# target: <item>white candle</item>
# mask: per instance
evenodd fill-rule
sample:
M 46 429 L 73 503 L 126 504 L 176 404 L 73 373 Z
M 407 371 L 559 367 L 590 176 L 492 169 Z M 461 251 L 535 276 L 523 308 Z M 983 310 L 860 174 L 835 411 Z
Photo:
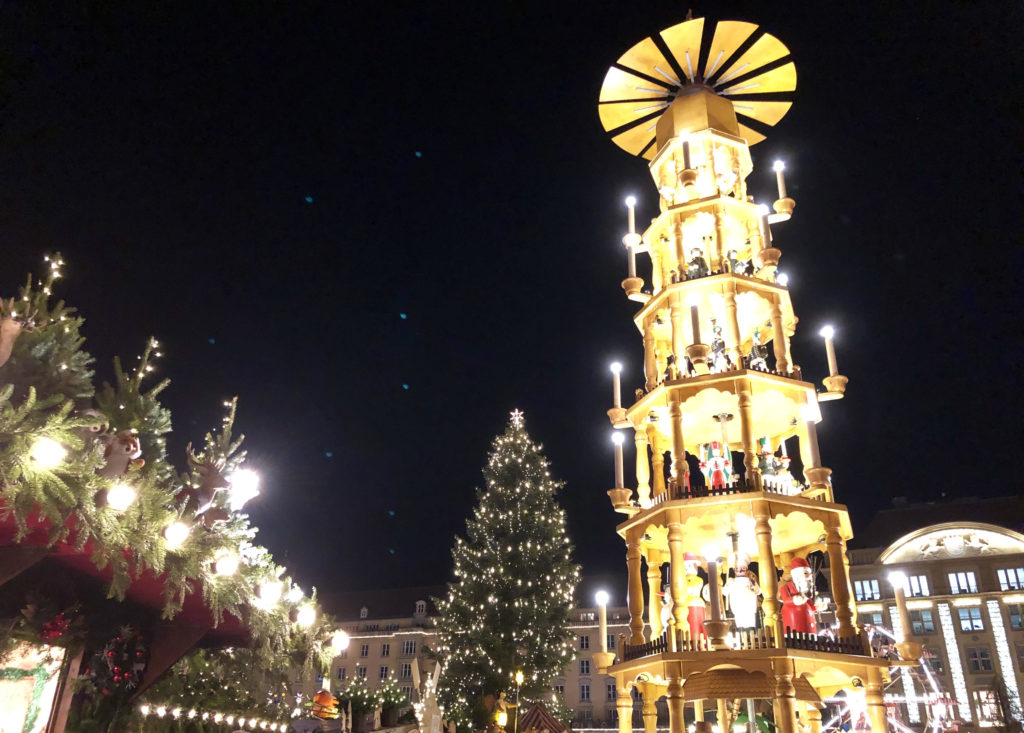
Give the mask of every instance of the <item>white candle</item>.
M 815 420 L 811 419 L 806 421 L 806 431 L 808 442 L 808 454 L 811 465 L 808 467 L 816 468 L 821 466 L 821 462 L 817 437 Z
M 697 344 L 701 343 L 701 339 L 699 327 L 699 316 L 698 305 L 694 304 L 690 306 L 691 323 L 693 339 L 693 343 Z
M 783 199 L 787 197 L 787 195 L 784 178 L 784 174 L 785 166 L 784 162 L 780 160 L 776 160 L 773 165 L 773 168 L 776 173 L 778 192 L 779 198 Z
M 707 560 L 709 583 L 709 592 L 711 616 L 711 620 L 717 622 L 722 620 L 722 615 L 721 600 L 719 588 L 719 574 L 717 562 L 717 558 L 713 556 L 708 556 Z
M 607 615 L 606 608 L 608 600 L 608 593 L 602 590 L 596 594 L 596 598 L 598 606 L 600 643 L 600 649 L 602 653 L 608 652 L 607 633 Z
M 622 368 L 622 364 L 615 362 L 610 365 L 610 369 L 613 375 L 613 405 L 616 409 L 621 407 L 621 380 L 620 376 Z
M 834 342 L 834 329 L 830 326 L 826 326 L 820 330 L 820 335 L 824 337 L 830 377 L 838 375 L 837 361 L 836 356 Z
M 690 143 L 688 139 L 684 139 L 682 145 L 683 153 L 684 169 L 691 169 Z
M 635 211 L 636 199 L 632 195 L 626 198 L 626 203 L 628 211 L 628 233 L 632 234 L 636 233 L 635 222 Z
M 623 446 L 622 448 L 623 436 L 621 432 L 617 431 L 612 435 L 612 439 L 615 446 L 614 460 L 615 468 L 615 488 L 620 489 L 624 488 Z
M 632 278 L 636 278 L 636 255 L 634 247 L 629 244 L 626 245 L 627 253 L 627 265 L 628 277 Z
M 897 607 L 897 612 L 900 619 L 902 628 L 901 633 L 896 636 L 897 643 L 901 643 L 906 641 L 911 631 L 911 621 L 908 608 L 907 609 L 905 589 L 907 581 L 906 575 L 901 572 L 897 571 L 889 574 L 889 580 L 894 589 L 894 597 Z
M 767 206 L 761 205 L 761 228 L 763 248 L 771 248 L 772 238 L 768 217 L 769 217 L 769 210 Z

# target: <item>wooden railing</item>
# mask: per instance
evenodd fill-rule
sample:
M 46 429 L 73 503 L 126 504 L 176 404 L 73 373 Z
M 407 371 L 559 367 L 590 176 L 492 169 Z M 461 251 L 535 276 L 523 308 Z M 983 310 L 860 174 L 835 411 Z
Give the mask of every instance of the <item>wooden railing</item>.
M 787 630 L 784 636 L 785 647 L 790 649 L 828 652 L 832 653 L 861 655 L 865 653 L 861 637 L 837 638 L 831 638 L 809 633 L 797 632 Z

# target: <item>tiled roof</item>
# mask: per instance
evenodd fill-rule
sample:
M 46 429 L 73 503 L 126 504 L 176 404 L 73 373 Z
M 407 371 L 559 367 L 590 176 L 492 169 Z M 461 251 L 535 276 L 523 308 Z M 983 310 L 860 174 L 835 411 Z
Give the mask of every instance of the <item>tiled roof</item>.
M 437 616 L 437 611 L 430 598 L 443 596 L 448 591 L 444 585 L 338 592 L 323 592 L 318 595 L 318 600 L 326 611 L 334 615 L 342 622 L 359 621 L 362 607 L 367 608 L 367 618 L 372 620 L 413 617 L 416 601 L 426 601 L 426 612 L 428 616 Z

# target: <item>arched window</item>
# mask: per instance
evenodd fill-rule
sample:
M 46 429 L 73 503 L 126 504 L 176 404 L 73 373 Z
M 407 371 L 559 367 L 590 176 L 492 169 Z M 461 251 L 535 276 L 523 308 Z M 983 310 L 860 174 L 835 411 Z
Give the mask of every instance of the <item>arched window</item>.
M 425 615 L 426 611 L 426 602 L 422 600 L 418 600 L 415 605 L 415 615 Z
M 364 619 L 367 618 L 368 614 L 368 608 L 364 606 L 364 607 L 361 608 L 360 613 L 360 619 Z

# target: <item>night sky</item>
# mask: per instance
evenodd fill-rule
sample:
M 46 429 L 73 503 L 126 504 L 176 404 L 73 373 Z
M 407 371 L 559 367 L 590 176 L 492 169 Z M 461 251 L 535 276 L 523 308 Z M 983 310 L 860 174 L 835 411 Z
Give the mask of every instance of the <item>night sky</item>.
M 46 252 L 61 250 L 67 263 L 59 292 L 86 316 L 87 345 L 106 379 L 115 353 L 133 360 L 151 334 L 165 344 L 158 374 L 173 378 L 165 400 L 174 413 L 172 459 L 220 421 L 223 398 L 240 396 L 239 423 L 265 486 L 250 507 L 262 541 L 307 584 L 343 589 L 435 583 L 447 579 L 450 541 L 470 511 L 490 441 L 517 407 L 567 486 L 561 498 L 584 572 L 621 569 L 624 551 L 606 492 L 613 484 L 608 362 L 622 359 L 626 394 L 642 381 L 642 344 L 619 284 L 625 274 L 623 197 L 637 195 L 641 222 L 657 214 L 656 194 L 645 165 L 605 138 L 595 104 L 606 68 L 641 38 L 683 20 L 688 6 L 677 2 L 617 3 L 306 3 L 6 2 L 0 5 L 0 249 L 4 294 L 9 297 Z M 799 71 L 794 107 L 754 152 L 751 190 L 760 202 L 776 198 L 772 159 L 785 158 L 796 217 L 774 229 L 800 323 L 793 345 L 795 360 L 816 384 L 827 371 L 819 326 L 836 326 L 839 369 L 851 378 L 845 401 L 826 404 L 819 432 L 824 461 L 859 527 L 896 495 L 922 500 L 1020 491 L 1022 325 L 1020 305 L 1024 13 L 1019 3 L 881 2 L 807 4 L 715 3 L 694 4 L 694 16 L 758 22 L 789 46 Z

